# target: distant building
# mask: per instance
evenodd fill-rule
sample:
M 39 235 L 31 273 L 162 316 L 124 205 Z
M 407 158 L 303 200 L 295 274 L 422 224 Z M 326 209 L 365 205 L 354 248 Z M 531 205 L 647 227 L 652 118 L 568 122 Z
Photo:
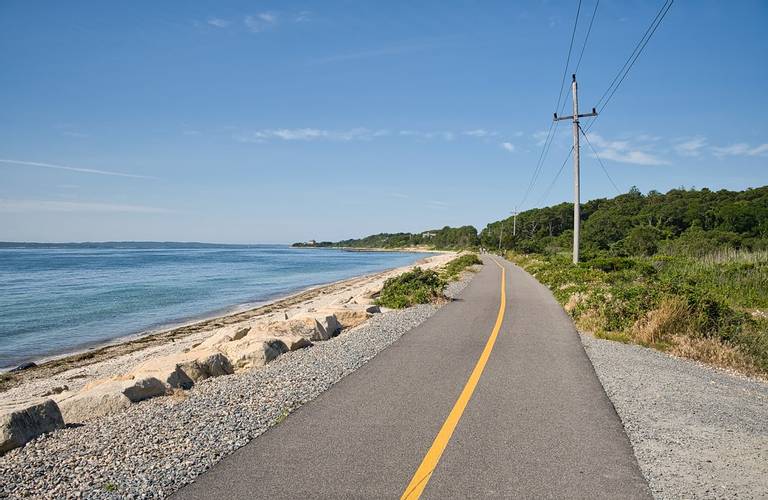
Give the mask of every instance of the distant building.
M 436 233 L 432 232 L 424 232 L 420 235 L 424 238 L 432 238 L 436 236 Z
M 311 246 L 315 246 L 317 244 L 316 240 L 312 239 L 308 241 L 307 244 Z

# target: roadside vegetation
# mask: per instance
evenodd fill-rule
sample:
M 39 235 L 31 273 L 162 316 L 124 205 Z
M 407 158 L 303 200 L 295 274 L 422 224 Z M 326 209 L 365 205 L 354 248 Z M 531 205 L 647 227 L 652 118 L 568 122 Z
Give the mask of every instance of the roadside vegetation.
M 417 267 L 410 271 L 389 279 L 385 282 L 377 300 L 377 304 L 386 307 L 396 309 L 408 307 L 415 305 L 445 300 L 444 291 L 448 283 L 459 278 L 461 272 L 474 265 L 483 264 L 478 255 L 469 253 L 462 255 L 452 260 L 439 271 L 422 269 Z
M 450 281 L 457 279 L 461 272 L 474 265 L 482 265 L 482 262 L 477 254 L 471 253 L 465 253 L 454 259 L 443 267 L 441 274 L 445 280 Z
M 573 206 L 565 204 L 519 214 L 517 237 L 503 243 L 514 249 L 507 252 L 507 257 L 523 267 L 550 288 L 581 330 L 591 332 L 598 337 L 644 345 L 677 355 L 763 377 L 768 377 L 768 187 L 740 192 L 697 190 L 675 190 L 664 195 L 657 193 L 642 194 L 635 190 L 610 200 L 597 200 L 585 217 L 583 261 L 576 267 L 570 262 L 571 234 L 566 214 Z M 488 227 L 480 237 L 489 238 Z

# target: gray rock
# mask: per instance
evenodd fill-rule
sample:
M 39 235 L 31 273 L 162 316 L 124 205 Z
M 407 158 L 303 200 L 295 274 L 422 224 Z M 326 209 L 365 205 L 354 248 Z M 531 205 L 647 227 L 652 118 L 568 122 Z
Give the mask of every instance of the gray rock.
M 56 403 L 50 399 L 4 409 L 0 415 L 0 455 L 10 450 L 24 445 L 31 440 L 45 433 L 64 427 L 63 417 Z

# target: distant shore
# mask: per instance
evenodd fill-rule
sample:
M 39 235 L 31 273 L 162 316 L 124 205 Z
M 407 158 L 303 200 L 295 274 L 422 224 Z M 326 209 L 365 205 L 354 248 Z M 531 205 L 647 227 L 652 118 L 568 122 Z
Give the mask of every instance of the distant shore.
M 445 254 L 457 253 L 457 251 L 449 250 L 437 250 L 427 247 L 396 247 L 392 248 L 372 247 L 356 247 L 334 246 L 308 245 L 296 246 L 292 245 L 292 248 L 311 249 L 332 249 L 350 252 L 394 252 L 417 253 L 424 253 Z

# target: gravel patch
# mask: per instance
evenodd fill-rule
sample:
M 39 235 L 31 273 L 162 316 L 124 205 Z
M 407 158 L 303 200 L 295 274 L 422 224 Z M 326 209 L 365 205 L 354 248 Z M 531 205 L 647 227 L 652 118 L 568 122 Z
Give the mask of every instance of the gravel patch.
M 439 308 L 433 305 L 421 305 L 410 308 L 378 314 L 362 325 L 312 347 L 284 354 L 262 369 L 202 381 L 191 390 L 135 404 L 123 412 L 92 421 L 83 426 L 71 427 L 40 437 L 0 458 L 0 497 L 82 498 L 154 498 L 167 496 L 192 480 L 220 460 L 283 419 L 299 406 L 315 398 L 339 380 L 361 366 L 404 334 L 433 315 Z M 446 292 L 453 298 L 467 285 L 473 274 L 467 273 L 460 281 L 450 284 Z
M 736 375 L 635 345 L 629 345 L 582 335 L 582 341 L 600 380 L 623 422 L 641 469 L 657 499 L 684 498 L 768 498 L 768 384 Z

